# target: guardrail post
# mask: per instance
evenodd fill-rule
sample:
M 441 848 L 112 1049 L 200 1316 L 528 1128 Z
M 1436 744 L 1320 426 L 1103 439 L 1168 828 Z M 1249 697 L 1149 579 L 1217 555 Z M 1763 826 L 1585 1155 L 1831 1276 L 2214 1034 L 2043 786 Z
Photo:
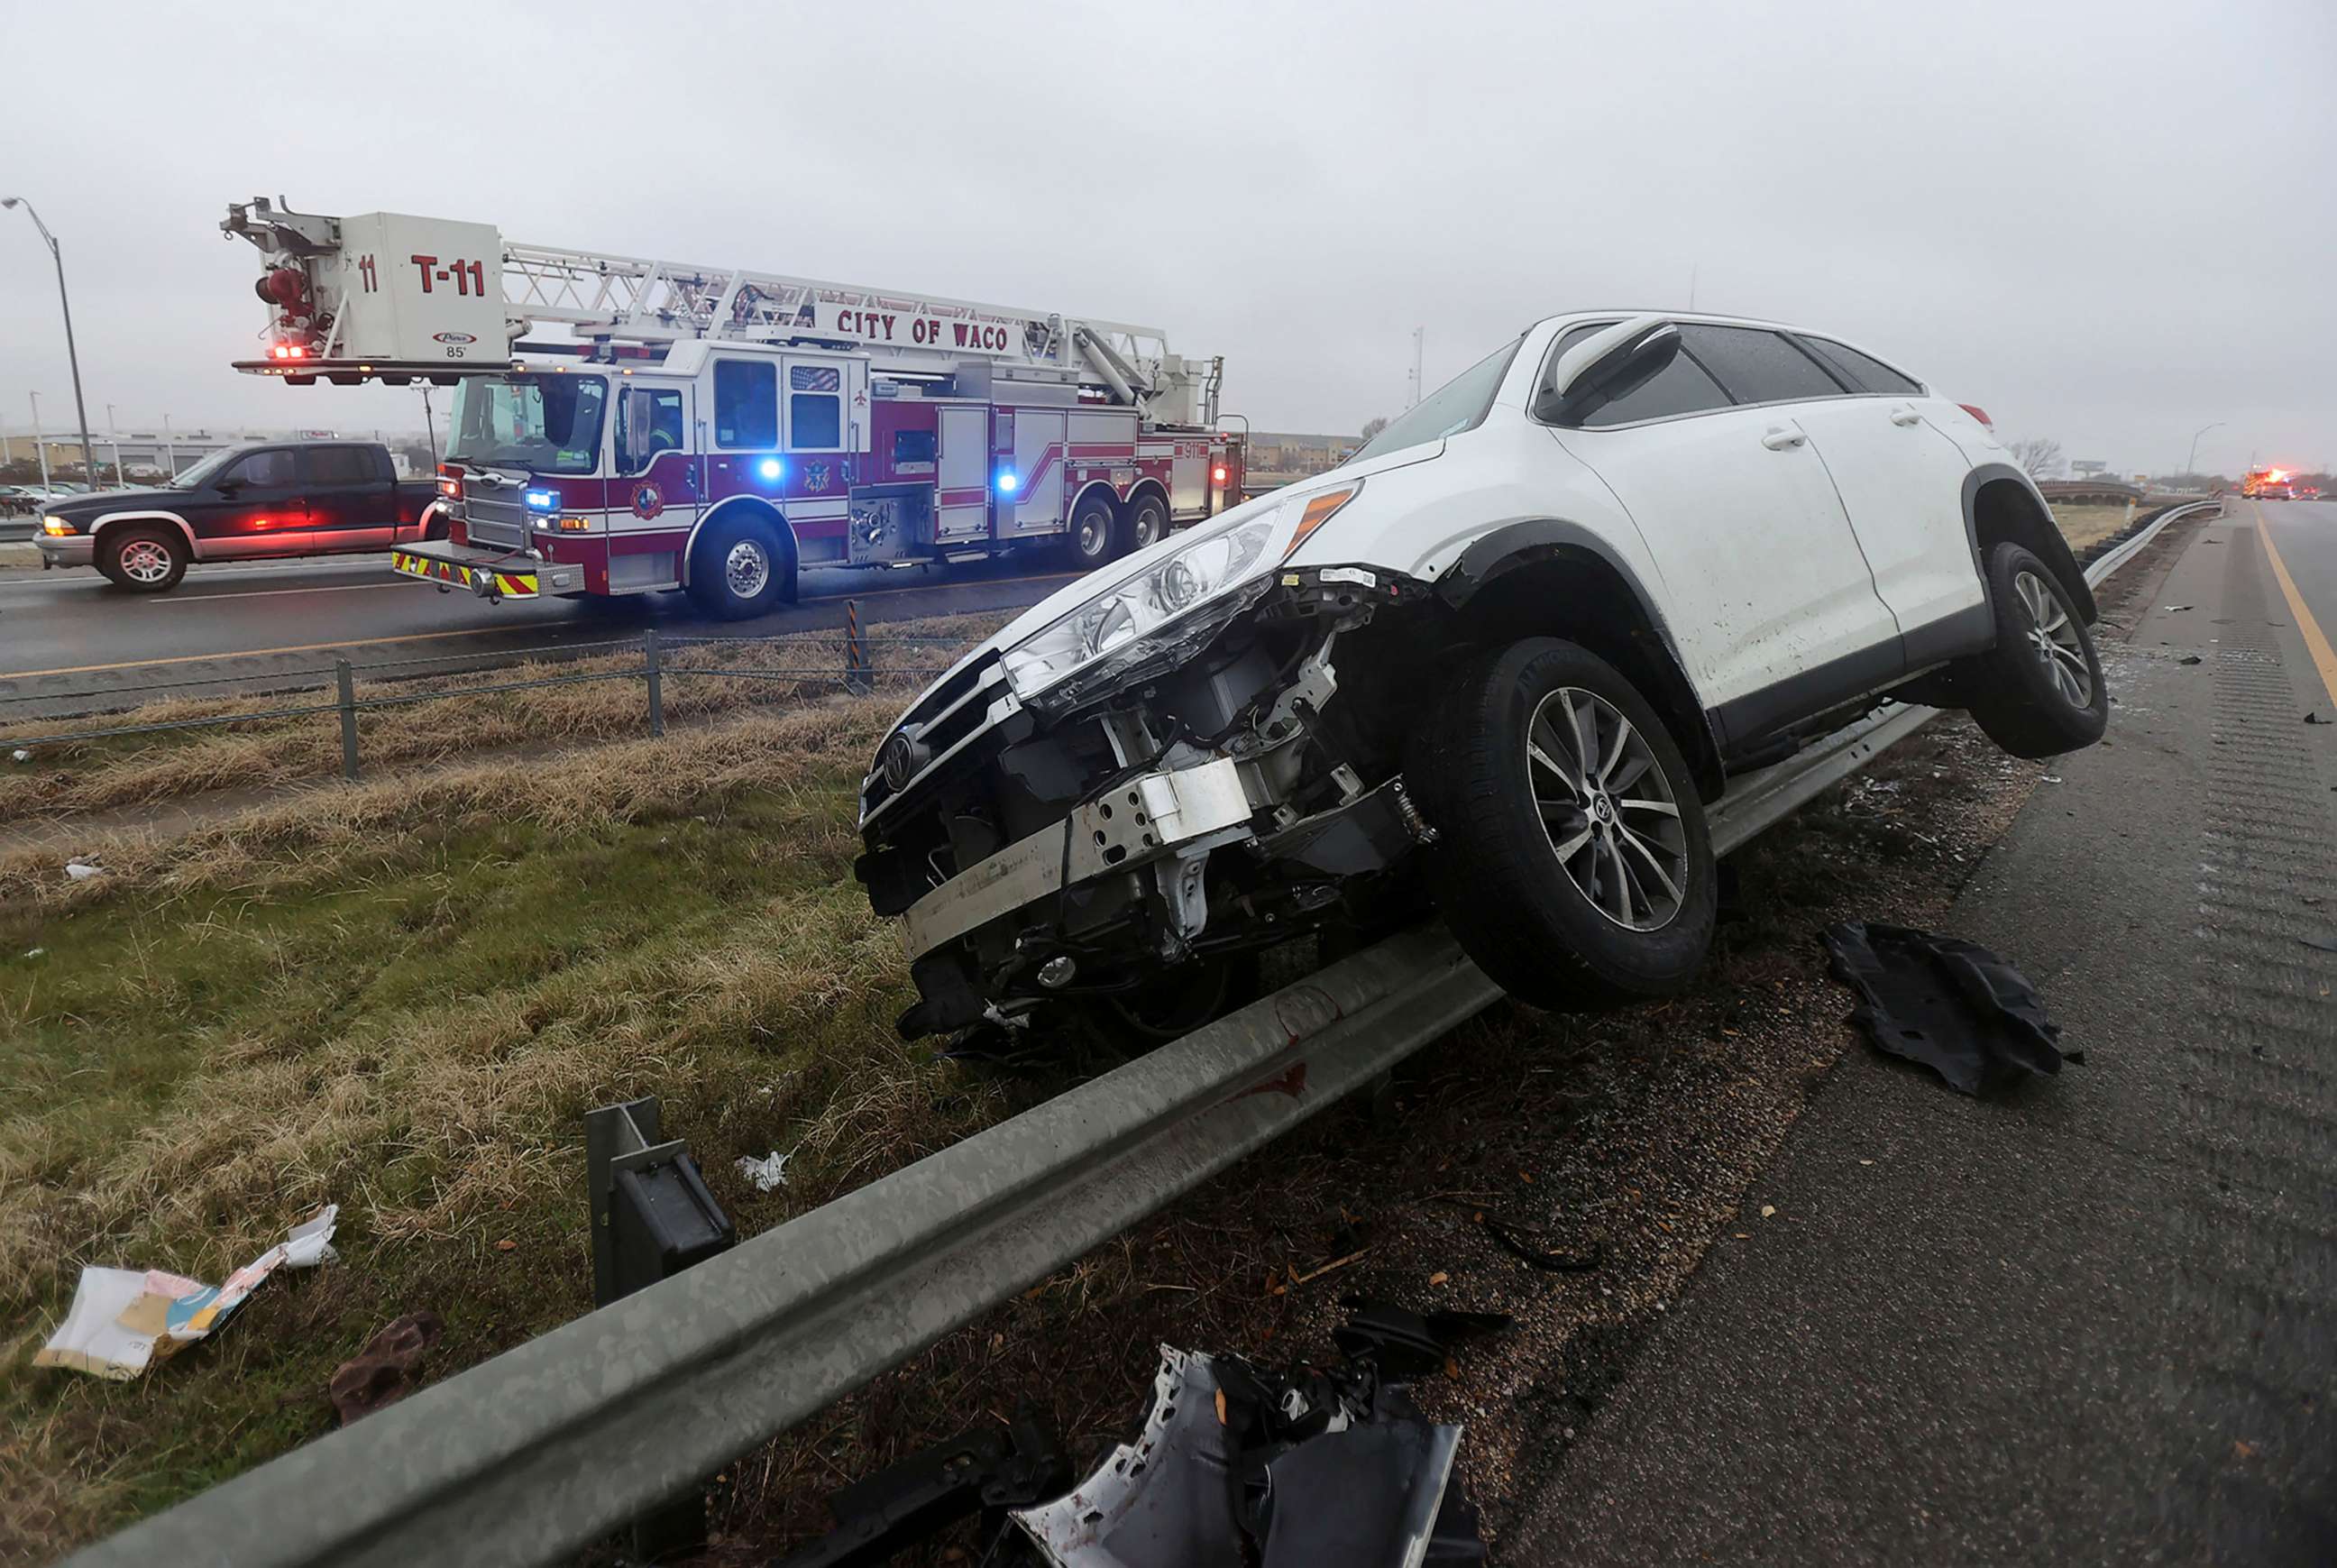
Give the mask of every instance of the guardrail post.
M 589 1111 L 585 1120 L 591 1250 L 596 1308 L 609 1304 L 734 1245 L 736 1229 L 706 1188 L 684 1140 L 660 1141 L 660 1101 L 645 1098 Z M 635 1556 L 651 1563 L 680 1553 L 702 1552 L 707 1535 L 703 1495 L 694 1492 L 636 1519 L 632 1530 Z
M 660 642 L 658 631 L 653 627 L 645 632 L 643 642 L 648 694 L 650 731 L 652 737 L 662 737 L 664 733 L 660 652 Z
M 846 601 L 846 690 L 854 695 L 865 695 L 871 689 L 873 670 L 866 643 L 861 631 L 856 599 Z
M 342 745 L 342 769 L 345 779 L 355 781 L 359 778 L 357 719 L 353 683 L 353 667 L 345 657 L 336 656 L 335 664 Z

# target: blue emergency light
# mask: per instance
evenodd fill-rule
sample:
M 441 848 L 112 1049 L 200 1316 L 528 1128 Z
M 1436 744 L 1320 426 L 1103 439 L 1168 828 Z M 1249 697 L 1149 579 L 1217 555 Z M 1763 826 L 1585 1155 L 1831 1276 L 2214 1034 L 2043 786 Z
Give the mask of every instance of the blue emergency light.
M 998 475 L 995 482 L 997 490 L 1002 494 L 1011 495 L 1017 489 L 1019 482 L 1017 476 L 1010 470 L 1001 470 Z

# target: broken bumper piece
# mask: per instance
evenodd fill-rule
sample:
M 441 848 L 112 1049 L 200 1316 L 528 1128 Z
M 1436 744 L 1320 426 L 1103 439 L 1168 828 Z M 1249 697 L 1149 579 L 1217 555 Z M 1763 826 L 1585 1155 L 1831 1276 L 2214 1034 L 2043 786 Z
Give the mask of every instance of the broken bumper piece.
M 929 892 L 905 912 L 912 962 L 942 945 L 1066 887 L 1154 862 L 1247 822 L 1251 809 L 1236 762 L 1223 758 L 1196 767 L 1147 774 L 1109 789 L 1082 805 L 1062 822 L 1019 840 Z

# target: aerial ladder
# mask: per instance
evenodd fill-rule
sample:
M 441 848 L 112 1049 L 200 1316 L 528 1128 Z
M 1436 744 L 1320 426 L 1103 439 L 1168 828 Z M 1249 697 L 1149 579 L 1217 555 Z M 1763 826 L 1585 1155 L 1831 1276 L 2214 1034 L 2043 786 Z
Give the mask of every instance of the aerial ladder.
M 717 267 L 506 241 L 493 226 L 387 212 L 342 218 L 300 213 L 260 198 L 230 206 L 221 231 L 253 243 L 266 260 L 256 291 L 270 309 L 260 358 L 235 361 L 236 369 L 304 384 L 452 384 L 463 375 L 505 371 L 522 351 L 571 352 L 607 358 L 691 340 L 827 347 L 865 352 L 879 374 L 944 376 L 973 358 L 1015 380 L 1076 385 L 1139 411 L 1149 425 L 1206 428 L 1217 425 L 1223 360 L 1180 358 L 1156 328 L 729 267 Z M 547 326 L 566 331 L 565 341 L 530 341 L 530 335 Z

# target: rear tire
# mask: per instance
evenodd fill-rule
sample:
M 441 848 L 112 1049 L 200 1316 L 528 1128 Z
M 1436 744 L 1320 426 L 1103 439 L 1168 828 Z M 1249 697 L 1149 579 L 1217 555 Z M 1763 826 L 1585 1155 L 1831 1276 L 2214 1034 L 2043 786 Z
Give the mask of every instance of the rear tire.
M 1677 994 L 1693 982 L 1708 948 L 1716 914 L 1716 872 L 1709 832 L 1689 767 L 1654 709 L 1616 669 L 1577 644 L 1537 637 L 1477 656 L 1451 671 L 1406 754 L 1405 784 L 1441 838 L 1426 851 L 1430 885 L 1452 935 L 1486 975 L 1519 999 L 1548 1007 L 1581 1008 Z
M 1966 695 L 1970 715 L 1992 741 L 2015 757 L 2040 759 L 2080 749 L 2099 741 L 2107 727 L 2108 699 L 2095 643 L 2067 593 L 2042 561 L 2022 545 L 2005 541 L 1991 547 L 1986 561 L 1987 583 L 1996 625 L 1996 647 L 1954 667 L 1954 687 Z
M 716 524 L 705 531 L 693 552 L 689 593 L 703 612 L 723 620 L 742 620 L 770 612 L 783 603 L 794 603 L 797 596 L 797 564 L 792 549 L 767 524 L 750 516 Z
M 1134 498 L 1123 508 L 1120 519 L 1120 537 L 1115 554 L 1124 555 L 1146 548 L 1166 536 L 1168 530 L 1168 509 L 1157 495 L 1147 491 Z
M 151 524 L 134 524 L 105 529 L 94 554 L 101 573 L 121 589 L 134 593 L 161 593 L 173 587 L 183 578 L 191 556 L 183 535 L 172 528 Z
M 1083 571 L 1090 571 L 1109 563 L 1116 556 L 1119 530 L 1110 493 L 1099 488 L 1078 499 L 1066 529 L 1065 546 L 1074 564 Z

